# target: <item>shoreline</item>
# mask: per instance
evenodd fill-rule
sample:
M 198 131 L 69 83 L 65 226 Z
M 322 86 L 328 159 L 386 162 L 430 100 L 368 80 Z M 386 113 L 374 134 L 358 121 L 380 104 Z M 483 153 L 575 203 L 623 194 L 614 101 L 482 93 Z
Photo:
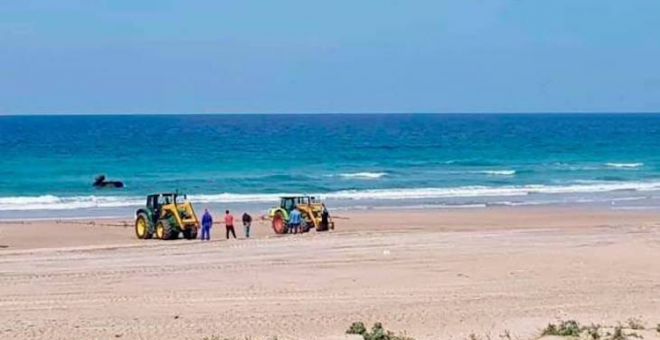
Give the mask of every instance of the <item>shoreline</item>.
M 335 207 L 328 202 L 331 212 L 338 214 L 350 214 L 356 212 L 416 211 L 490 210 L 497 209 L 539 209 L 558 210 L 567 209 L 635 211 L 646 212 L 660 211 L 660 195 L 639 199 L 613 199 L 597 201 L 572 202 L 534 203 L 508 204 L 470 203 L 462 204 L 442 204 L 424 203 L 414 204 L 362 205 L 355 204 Z M 115 208 L 116 213 L 110 214 L 105 209 L 95 214 L 96 209 L 81 209 L 59 210 L 46 209 L 42 210 L 0 211 L 0 223 L 53 221 L 107 220 L 113 220 L 132 219 L 135 211 L 141 206 L 128 206 L 130 207 Z M 268 204 L 258 203 L 193 203 L 198 213 L 205 208 L 212 210 L 223 211 L 227 209 L 231 211 L 247 211 L 256 216 L 265 215 L 275 203 Z M 24 217 L 37 214 L 42 216 L 36 217 Z M 641 205 L 629 204 L 632 203 L 644 203 Z M 6 214 L 12 217 L 1 217 Z
M 556 205 L 520 205 L 510 206 L 500 205 L 484 206 L 478 205 L 447 207 L 423 206 L 397 206 L 335 209 L 331 209 L 332 215 L 340 218 L 344 215 L 353 215 L 399 213 L 413 213 L 452 214 L 466 212 L 480 213 L 485 212 L 502 212 L 506 211 L 519 212 L 595 212 L 612 213 L 616 212 L 649 214 L 656 213 L 660 219 L 660 206 L 646 206 L 639 210 L 635 207 L 615 206 L 604 204 L 582 204 L 572 205 L 566 204 Z M 131 215 L 86 216 L 63 217 L 24 218 L 0 219 L 0 224 L 51 222 L 83 221 L 90 222 L 99 220 L 106 221 L 132 221 L 135 216 Z M 245 211 L 255 217 L 266 216 L 267 210 L 259 210 L 249 209 Z M 225 207 L 209 209 L 215 217 L 224 214 Z M 233 209 L 232 211 L 235 215 L 239 210 Z
M 660 206 L 660 181 L 647 180 L 627 181 L 577 181 L 560 184 L 536 184 L 466 185 L 462 186 L 361 189 L 342 190 L 308 194 L 321 199 L 335 210 L 425 209 L 484 208 L 506 206 L 551 206 L 574 205 L 595 205 L 629 207 L 633 209 L 653 209 Z M 144 204 L 145 196 L 132 192 L 104 192 L 65 196 L 50 195 L 30 196 L 0 196 L 0 220 L 63 218 L 97 218 L 97 216 L 120 217 L 127 215 Z M 187 197 L 198 207 L 225 208 L 232 210 L 266 210 L 279 202 L 279 198 L 287 193 L 225 193 L 210 194 L 191 194 Z M 631 171 L 624 167 L 622 171 Z

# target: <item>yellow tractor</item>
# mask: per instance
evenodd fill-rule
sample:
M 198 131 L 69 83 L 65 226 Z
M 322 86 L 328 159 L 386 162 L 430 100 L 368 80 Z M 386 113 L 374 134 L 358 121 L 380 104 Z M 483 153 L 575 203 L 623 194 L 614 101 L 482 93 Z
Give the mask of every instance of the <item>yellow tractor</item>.
M 271 219 L 273 231 L 277 234 L 286 234 L 290 212 L 296 207 L 301 213 L 303 220 L 301 231 L 306 232 L 313 228 L 317 231 L 326 231 L 330 229 L 334 229 L 334 223 L 328 213 L 323 203 L 314 196 L 291 196 L 281 197 L 279 206 L 270 209 L 268 217 Z M 325 210 L 327 217 L 327 223 L 323 223 L 323 214 Z
M 147 196 L 146 208 L 141 208 L 136 211 L 136 217 L 135 226 L 136 236 L 140 239 L 148 239 L 154 237 L 158 239 L 167 240 L 177 239 L 181 233 L 187 239 L 196 239 L 198 230 L 200 225 L 192 205 L 187 199 L 186 195 L 181 195 L 177 193 L 162 193 Z

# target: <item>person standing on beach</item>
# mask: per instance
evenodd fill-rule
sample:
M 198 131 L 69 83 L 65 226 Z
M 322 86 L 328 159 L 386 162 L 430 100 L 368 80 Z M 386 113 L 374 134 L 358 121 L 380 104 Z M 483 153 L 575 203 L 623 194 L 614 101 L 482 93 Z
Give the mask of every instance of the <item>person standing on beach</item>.
M 329 212 L 325 204 L 322 204 L 321 220 L 322 230 L 326 231 L 329 230 Z
M 250 230 L 252 219 L 252 217 L 246 212 L 243 213 L 242 220 L 243 224 L 245 233 L 245 237 L 248 238 L 250 237 Z
M 212 227 L 213 221 L 212 217 L 208 210 L 209 209 L 205 209 L 205 212 L 202 218 L 202 227 L 201 240 L 210 240 L 210 231 Z
M 289 218 L 289 222 L 288 226 L 289 230 L 289 233 L 297 234 L 298 232 L 299 227 L 301 223 L 301 214 L 297 207 L 295 207 L 291 212 Z
M 229 239 L 229 238 L 230 231 L 233 236 L 236 240 L 236 236 L 234 228 L 234 218 L 232 214 L 230 214 L 229 210 L 226 210 L 226 213 L 224 219 L 225 224 L 226 228 L 226 238 Z

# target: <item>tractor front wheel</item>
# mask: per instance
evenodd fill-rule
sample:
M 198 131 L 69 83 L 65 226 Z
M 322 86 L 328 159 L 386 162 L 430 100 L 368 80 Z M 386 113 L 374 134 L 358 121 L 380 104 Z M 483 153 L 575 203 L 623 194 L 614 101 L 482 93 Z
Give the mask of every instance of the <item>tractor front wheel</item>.
M 159 220 L 156 226 L 156 234 L 159 239 L 164 240 L 170 240 L 178 238 L 178 231 L 175 227 L 170 224 L 168 220 L 164 219 Z
M 138 239 L 149 239 L 153 236 L 152 235 L 150 228 L 150 222 L 146 214 L 140 212 L 137 216 L 135 224 L 135 229 L 136 235 Z
M 275 233 L 278 234 L 286 234 L 287 230 L 287 227 L 283 217 L 281 213 L 277 213 L 276 212 L 272 219 L 272 227 Z

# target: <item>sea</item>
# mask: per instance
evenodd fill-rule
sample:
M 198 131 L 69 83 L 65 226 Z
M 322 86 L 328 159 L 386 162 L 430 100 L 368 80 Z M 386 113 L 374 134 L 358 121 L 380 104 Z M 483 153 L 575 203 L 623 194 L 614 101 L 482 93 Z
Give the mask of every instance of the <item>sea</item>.
M 198 208 L 264 211 L 276 204 L 281 194 L 308 194 L 324 199 L 331 210 L 374 209 L 423 209 L 486 208 L 496 206 L 604 206 L 614 209 L 658 209 L 660 205 L 660 114 L 340 114 L 142 115 L 0 116 L 0 220 L 99 217 L 131 217 L 149 193 L 176 192 L 187 195 Z M 97 189 L 91 184 L 99 173 L 124 183 L 123 189 Z

